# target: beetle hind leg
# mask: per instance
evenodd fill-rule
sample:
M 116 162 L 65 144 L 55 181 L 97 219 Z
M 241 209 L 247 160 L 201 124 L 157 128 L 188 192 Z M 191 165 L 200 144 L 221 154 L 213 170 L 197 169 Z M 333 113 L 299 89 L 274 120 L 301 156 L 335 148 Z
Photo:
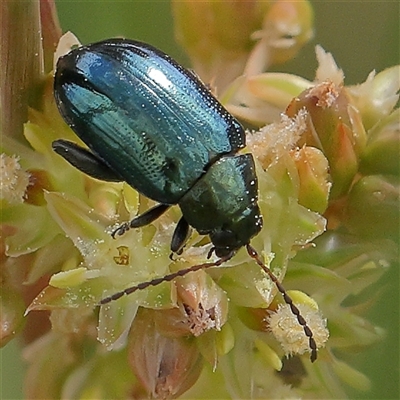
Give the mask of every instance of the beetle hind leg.
M 111 235 L 115 239 L 116 235 L 121 236 L 130 229 L 134 228 L 138 228 L 149 224 L 161 216 L 171 205 L 165 204 L 158 204 L 130 221 L 124 223 L 114 230 Z

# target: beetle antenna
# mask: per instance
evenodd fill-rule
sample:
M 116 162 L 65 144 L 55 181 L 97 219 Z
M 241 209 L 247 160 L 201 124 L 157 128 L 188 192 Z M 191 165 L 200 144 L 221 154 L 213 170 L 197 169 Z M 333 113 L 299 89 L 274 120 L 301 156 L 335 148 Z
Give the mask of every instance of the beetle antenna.
M 279 282 L 277 278 L 272 272 L 262 261 L 259 255 L 253 247 L 249 243 L 246 246 L 249 256 L 255 260 L 257 264 L 258 264 L 274 283 L 279 291 L 283 297 L 284 301 L 288 304 L 290 308 L 292 313 L 296 316 L 297 320 L 304 330 L 305 335 L 309 340 L 309 346 L 311 350 L 311 355 L 310 358 L 313 363 L 317 358 L 317 346 L 312 331 L 304 318 L 301 314 L 299 308 L 294 304 L 292 299 L 287 293 L 283 285 Z
M 151 286 L 156 286 L 164 282 L 168 282 L 174 280 L 175 278 L 184 276 L 189 273 L 197 271 L 202 269 L 206 269 L 219 266 L 230 259 L 233 255 L 233 253 L 221 258 L 214 262 L 205 263 L 192 266 L 164 276 L 162 277 L 153 279 L 125 289 L 121 291 L 109 296 L 102 299 L 99 304 L 103 305 L 120 298 L 125 295 L 128 295 L 139 290 L 145 289 Z

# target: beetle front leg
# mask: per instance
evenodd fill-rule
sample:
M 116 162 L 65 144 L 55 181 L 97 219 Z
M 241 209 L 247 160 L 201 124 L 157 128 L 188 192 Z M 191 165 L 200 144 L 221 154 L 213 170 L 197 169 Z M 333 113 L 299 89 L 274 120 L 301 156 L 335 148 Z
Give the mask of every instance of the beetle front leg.
M 118 175 L 105 164 L 103 160 L 88 150 L 72 142 L 60 139 L 53 142 L 52 147 L 55 152 L 60 155 L 73 166 L 89 176 L 100 180 L 114 182 L 119 182 L 124 181 Z
M 121 236 L 130 229 L 134 228 L 138 228 L 149 224 L 161 216 L 171 205 L 165 204 L 158 204 L 142 214 L 127 222 L 121 225 L 116 229 L 112 232 L 111 236 L 115 239 L 115 235 Z
M 183 247 L 185 244 L 188 238 L 189 234 L 189 225 L 185 218 L 181 217 L 174 231 L 173 236 L 171 242 L 171 251 L 174 253 L 181 254 L 182 252 Z

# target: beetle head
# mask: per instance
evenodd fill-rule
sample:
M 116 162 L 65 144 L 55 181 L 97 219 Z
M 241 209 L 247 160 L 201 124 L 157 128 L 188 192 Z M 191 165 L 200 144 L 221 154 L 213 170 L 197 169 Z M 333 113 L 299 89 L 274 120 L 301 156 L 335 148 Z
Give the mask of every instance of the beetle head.
M 259 209 L 257 205 L 254 205 L 250 208 L 237 219 L 232 220 L 232 222 L 216 229 L 210 233 L 210 237 L 215 249 L 215 254 L 219 257 L 225 257 L 235 252 L 250 242 L 250 239 L 259 233 L 262 227 L 262 217 Z

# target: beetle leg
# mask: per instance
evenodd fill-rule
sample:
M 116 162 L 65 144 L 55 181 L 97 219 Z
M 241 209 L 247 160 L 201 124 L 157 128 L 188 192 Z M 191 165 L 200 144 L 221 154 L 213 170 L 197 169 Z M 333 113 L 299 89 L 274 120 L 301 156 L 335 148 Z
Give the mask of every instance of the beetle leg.
M 174 253 L 181 254 L 182 252 L 183 247 L 185 244 L 189 235 L 189 225 L 185 218 L 181 217 L 174 231 L 171 242 L 171 251 Z
M 52 143 L 52 147 L 55 152 L 61 156 L 72 165 L 84 173 L 94 178 L 101 180 L 115 182 L 119 182 L 123 180 L 119 177 L 97 156 L 88 150 L 72 142 L 64 140 L 57 140 Z
M 216 249 L 213 245 L 209 251 L 207 255 L 207 259 L 210 259 L 212 255 L 216 250 Z
M 111 235 L 114 239 L 116 235 L 121 236 L 127 231 L 132 228 L 138 228 L 149 224 L 161 216 L 171 205 L 165 204 L 158 204 L 148 210 L 142 214 L 129 221 L 122 224 L 116 229 L 112 233 Z

